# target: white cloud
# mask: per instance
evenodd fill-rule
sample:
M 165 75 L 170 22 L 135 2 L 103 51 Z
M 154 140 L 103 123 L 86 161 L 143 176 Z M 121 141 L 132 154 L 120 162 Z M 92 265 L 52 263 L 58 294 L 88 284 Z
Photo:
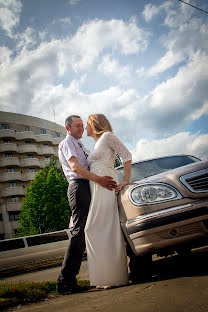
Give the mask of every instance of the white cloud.
M 94 91 L 88 94 L 82 91 L 82 86 L 89 79 L 86 75 L 75 80 L 69 79 L 69 85 L 64 85 L 53 82 L 59 70 L 60 77 L 65 72 L 70 73 L 70 69 L 67 62 L 71 55 L 66 52 L 71 46 L 71 40 L 55 40 L 48 43 L 43 43 L 34 51 L 24 51 L 13 60 L 10 65 L 3 64 L 0 71 L 0 79 L 2 91 L 0 95 L 3 110 L 20 112 L 48 118 L 48 113 L 52 106 L 59 112 L 57 122 L 63 124 L 65 115 L 76 112 L 84 117 L 93 112 L 101 112 L 107 115 L 121 136 L 127 142 L 133 142 L 139 137 L 152 135 L 156 136 L 164 133 L 168 135 L 172 132 L 176 133 L 193 120 L 200 117 L 202 114 L 207 112 L 208 56 L 204 54 L 196 54 L 191 62 L 186 66 L 180 69 L 176 76 L 157 86 L 152 92 L 151 96 L 147 94 L 142 99 L 137 90 L 129 88 L 124 89 L 118 86 L 110 86 L 99 92 Z
M 7 48 L 8 47 L 0 46 L 0 64 L 2 63 L 6 64 L 4 66 L 10 62 L 10 57 L 12 53 L 12 51 Z
M 152 92 L 152 97 L 150 101 L 150 105 L 152 109 L 152 116 L 150 116 L 152 125 L 158 128 L 167 129 L 166 131 L 177 131 L 202 115 L 208 113 L 207 99 L 208 95 L 207 87 L 208 83 L 208 55 L 201 53 L 196 53 L 193 58 L 187 65 L 180 68 L 176 76 L 157 86 Z
M 6 32 L 8 36 L 12 37 L 13 35 L 13 29 L 18 25 L 19 21 L 22 5 L 21 1 L 17 0 L 0 0 L 0 25 Z
M 167 1 L 162 4 L 158 6 L 157 6 L 150 4 L 145 5 L 145 7 L 142 13 L 146 21 L 149 22 L 150 20 L 161 12 L 163 11 L 167 12 L 169 11 L 172 4 L 170 1 Z
M 44 41 L 45 40 L 47 35 L 47 31 L 45 30 L 41 31 L 38 32 L 39 38 L 42 40 L 40 41 Z
M 75 5 L 79 3 L 81 1 L 79 0 L 69 0 L 69 4 L 71 5 Z
M 100 92 L 90 94 L 86 94 L 81 91 L 81 87 L 87 78 L 86 76 L 82 76 L 80 80 L 73 80 L 67 88 L 62 85 L 55 86 L 51 85 L 45 85 L 37 91 L 32 100 L 32 104 L 37 112 L 41 109 L 43 114 L 47 114 L 49 108 L 53 106 L 59 113 L 59 120 L 62 124 L 64 120 L 64 116 L 74 113 L 80 115 L 85 119 L 90 113 L 97 112 L 103 113 L 109 116 L 112 121 L 114 120 L 116 124 L 120 124 L 121 120 L 125 120 L 128 121 L 135 117 L 135 100 L 139 98 L 133 90 L 126 91 L 116 87 L 111 87 Z M 128 105 L 128 111 L 126 108 Z
M 208 51 L 208 23 L 201 18 L 197 18 L 193 16 L 195 11 L 186 5 L 182 4 L 176 7 L 173 2 L 168 1 L 159 6 L 155 6 L 150 4 L 146 5 L 143 14 L 145 17 L 146 21 L 150 21 L 154 16 L 159 14 L 162 10 L 165 14 L 164 19 L 164 25 L 168 27 L 169 31 L 162 36 L 160 40 L 166 50 L 166 52 L 151 68 L 146 70 L 146 74 L 152 76 L 160 73 L 165 71 L 175 65 L 177 65 L 184 60 L 191 59 L 193 54 L 198 50 L 203 51 Z
M 208 55 L 201 53 L 196 53 L 193 57 L 192 61 L 180 68 L 176 76 L 164 82 L 159 85 L 153 90 L 152 94 L 151 107 L 166 107 L 174 109 L 181 105 L 182 102 L 185 107 L 189 102 L 189 110 L 190 108 L 190 103 L 197 101 L 197 106 L 199 101 L 203 104 L 207 96 L 208 72 Z M 201 92 L 199 93 L 199 88 Z M 191 107 L 194 108 L 194 106 Z
M 164 138 L 180 131 L 192 121 L 208 111 L 207 89 L 208 81 L 208 55 L 204 52 L 196 52 L 198 44 L 204 51 L 208 44 L 208 30 L 201 21 L 192 19 L 180 24 L 178 30 L 171 26 L 170 18 L 166 23 L 171 27 L 168 35 L 162 37 L 161 41 L 166 50 L 162 58 L 149 69 L 142 67 L 137 71 L 138 75 L 143 76 L 148 72 L 149 76 L 156 75 L 183 61 L 183 65 L 173 77 L 161 83 L 150 93 L 150 86 L 145 87 L 144 96 L 140 96 L 137 86 L 137 79 L 131 79 L 131 72 L 139 57 L 148 46 L 148 33 L 142 30 L 133 19 L 128 22 L 121 20 L 96 20 L 89 21 L 78 28 L 74 36 L 60 40 L 52 40 L 48 42 L 42 42 L 38 47 L 34 48 L 41 36 L 42 40 L 46 39 L 46 32 L 37 33 L 31 28 L 27 28 L 23 33 L 14 35 L 19 41 L 16 57 L 10 59 L 11 51 L 2 46 L 0 77 L 1 91 L 0 95 L 1 109 L 9 111 L 26 113 L 49 119 L 53 107 L 57 114 L 56 119 L 58 123 L 63 124 L 65 117 L 71 113 L 76 113 L 85 118 L 91 113 L 98 112 L 105 113 L 112 123 L 116 133 L 125 142 L 135 144 L 140 137 Z M 170 2 L 167 2 L 155 12 L 146 13 L 147 20 L 162 11 L 167 13 L 165 6 L 171 8 Z M 97 81 L 96 69 L 112 79 Z M 69 19 L 56 21 L 70 23 Z M 189 28 L 195 29 L 192 36 Z M 130 84 L 125 84 L 127 79 Z M 130 60 L 131 55 L 134 62 Z
M 132 151 L 133 159 L 135 161 L 154 158 L 155 157 L 183 154 L 187 154 L 198 157 L 203 160 L 208 160 L 208 134 L 202 135 L 198 133 L 196 134 L 192 134 L 188 132 L 182 132 L 164 139 L 151 140 L 141 139 L 138 142 L 134 151 Z
M 184 60 L 185 56 L 179 51 L 178 53 L 174 53 L 173 51 L 169 50 L 162 58 L 158 60 L 158 62 L 149 69 L 146 73 L 147 75 L 152 76 L 153 76 L 162 72 L 163 72 L 178 63 Z
M 36 35 L 37 35 L 35 31 L 35 30 L 30 27 L 27 27 L 25 31 L 22 33 L 15 35 L 16 40 L 18 40 L 16 47 L 17 50 L 25 49 L 29 49 L 33 47 L 37 42 Z
M 53 40 L 50 42 L 42 42 L 39 47 L 33 50 L 28 51 L 28 47 L 31 47 L 35 42 L 35 35 L 32 28 L 27 28 L 25 32 L 18 35 L 21 39 L 18 46 L 23 48 L 18 55 L 11 62 L 11 64 L 2 64 L 0 75 L 0 80 L 2 91 L 0 95 L 0 99 L 4 106 L 11 110 L 15 108 L 21 111 L 27 112 L 27 108 L 41 88 L 52 84 L 57 77 L 57 71 L 60 77 L 67 72 L 70 76 L 70 71 L 80 69 L 86 69 L 93 65 L 104 49 L 108 48 L 112 50 L 119 49 L 120 53 L 128 54 L 138 52 L 146 47 L 147 41 L 142 36 L 142 31 L 136 25 L 134 21 L 127 23 L 119 20 L 103 21 L 96 20 L 88 23 L 79 28 L 75 36 L 69 39 L 61 40 Z M 117 65 L 117 74 L 122 75 L 122 71 L 119 72 Z
M 98 65 L 98 70 L 111 79 L 114 79 L 119 80 L 120 84 L 129 82 L 131 75 L 131 70 L 130 66 L 126 65 L 127 66 L 121 66 L 118 61 L 117 59 L 113 58 L 110 57 L 110 55 L 106 55 L 102 58 L 102 62 Z
M 80 27 L 75 35 L 70 42 L 71 48 L 73 48 L 74 54 L 72 60 L 72 65 L 75 70 L 84 69 L 89 68 L 95 60 L 104 49 L 110 49 L 113 51 L 118 51 L 122 54 L 126 55 L 135 54 L 145 50 L 148 44 L 147 38 L 148 34 L 139 28 L 136 24 L 134 20 L 127 23 L 121 20 L 114 20 L 106 21 L 98 20 L 94 20 L 85 24 Z
M 61 22 L 64 24 L 71 24 L 71 19 L 68 17 L 67 17 L 60 19 L 60 23 Z

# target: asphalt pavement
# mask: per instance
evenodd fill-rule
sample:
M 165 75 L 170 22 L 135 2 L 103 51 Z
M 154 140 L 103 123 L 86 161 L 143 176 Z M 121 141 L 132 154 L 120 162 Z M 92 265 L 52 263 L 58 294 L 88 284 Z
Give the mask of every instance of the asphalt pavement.
M 10 311 L 17 312 L 43 312 L 59 311 L 64 312 L 90 312 L 94 311 L 99 312 L 103 311 L 108 312 L 171 312 L 208 312 L 208 250 L 202 250 L 189 256 L 183 257 L 177 256 L 154 260 L 153 276 L 151 281 L 142 282 L 137 284 L 131 284 L 127 286 L 106 290 L 91 290 L 84 293 L 61 296 L 62 295 L 51 297 L 44 301 L 10 309 Z M 41 280 L 56 280 L 60 267 L 37 272 L 29 273 L 16 277 L 11 277 L 5 280 L 9 281 L 32 280 L 40 281 Z M 80 279 L 88 279 L 88 274 L 87 261 L 83 261 L 80 274 Z

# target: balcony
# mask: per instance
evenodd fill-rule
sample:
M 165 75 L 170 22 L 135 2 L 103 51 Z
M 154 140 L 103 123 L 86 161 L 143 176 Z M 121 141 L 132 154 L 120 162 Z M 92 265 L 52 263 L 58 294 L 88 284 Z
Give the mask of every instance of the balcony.
M 18 202 L 13 202 L 7 203 L 7 211 L 20 211 L 20 207 L 21 208 L 23 203 L 20 201 Z
M 1 129 L 0 132 L 0 138 L 14 138 L 17 140 L 35 140 L 35 141 L 40 143 L 45 142 L 49 142 L 55 145 L 58 145 L 63 139 L 63 137 L 58 137 L 54 138 L 49 134 L 44 134 L 36 135 L 34 132 L 30 131 L 17 132 L 12 129 Z
M 43 147 L 39 149 L 39 154 L 42 155 L 55 155 L 55 152 L 53 147 Z
M 63 139 L 62 137 L 57 137 L 52 139 L 54 140 L 52 142 L 54 145 L 58 145 Z
M 5 172 L 7 173 L 3 173 L 0 178 L 0 182 L 12 181 L 21 180 L 22 180 L 21 172 Z
M 35 140 L 35 133 L 31 131 L 25 131 L 21 132 L 16 132 L 16 139 L 19 140 L 31 139 Z
M 26 173 L 22 174 L 22 181 L 29 181 L 34 180 L 35 176 L 37 172 L 28 172 L 30 173 Z
M 0 132 L 0 138 L 16 138 L 16 132 L 14 130 L 10 129 L 1 129 Z
M 11 166 L 20 166 L 20 161 L 18 157 L 10 157 L 6 158 L 2 158 L 0 161 L 0 167 Z
M 6 188 L 1 190 L 1 196 L 4 197 L 16 196 L 17 195 L 25 196 L 26 189 L 22 187 L 13 187 L 9 188 Z
M 37 158 L 24 158 L 26 159 L 21 159 L 20 163 L 22 167 L 31 167 L 36 166 L 34 167 L 38 167 L 42 166 L 40 164 L 40 160 Z
M 23 145 L 20 145 L 18 148 L 18 152 L 21 153 L 37 153 L 38 155 L 38 149 L 36 145 L 32 144 L 27 144 Z
M 5 144 L 0 144 L 0 152 L 15 152 L 19 151 L 17 149 L 17 144 L 15 143 L 3 143 Z
M 40 135 L 36 135 L 35 140 L 38 142 L 42 142 L 40 143 L 44 142 L 48 142 L 52 143 L 53 141 L 53 139 L 51 135 L 47 134 L 42 134 Z

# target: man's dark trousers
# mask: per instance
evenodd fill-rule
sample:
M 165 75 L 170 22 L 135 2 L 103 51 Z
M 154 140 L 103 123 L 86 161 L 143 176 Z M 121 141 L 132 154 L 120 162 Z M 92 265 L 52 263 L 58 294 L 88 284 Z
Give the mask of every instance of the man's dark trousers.
M 68 198 L 70 207 L 72 213 L 73 227 L 71 234 L 72 235 L 67 249 L 65 255 L 62 265 L 61 272 L 58 278 L 57 282 L 61 284 L 69 285 L 69 286 L 77 284 L 76 276 L 79 272 L 82 260 L 83 255 L 85 250 L 85 235 L 84 230 L 88 214 L 91 198 L 89 183 L 89 181 L 85 179 L 77 179 L 69 182 L 68 193 Z

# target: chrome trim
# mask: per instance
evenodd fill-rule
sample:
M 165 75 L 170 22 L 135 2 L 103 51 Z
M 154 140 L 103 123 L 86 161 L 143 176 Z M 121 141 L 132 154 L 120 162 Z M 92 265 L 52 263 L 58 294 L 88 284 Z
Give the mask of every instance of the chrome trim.
M 166 183 L 161 183 L 157 182 L 155 183 L 151 182 L 147 182 L 147 183 L 138 184 L 130 189 L 128 195 L 128 197 L 131 203 L 136 206 L 142 206 L 153 205 L 165 202 L 168 202 L 174 200 L 181 199 L 182 197 L 182 196 L 178 190 L 172 186 Z M 164 186 L 169 188 L 173 190 L 177 195 L 176 197 L 170 199 L 166 199 L 158 201 L 157 201 L 150 203 L 137 203 L 131 198 L 131 194 L 134 189 L 138 187 L 144 186 L 148 186 L 146 185 L 155 185 Z
M 138 216 L 130 219 L 126 221 L 126 224 L 127 226 L 131 224 L 132 223 L 136 222 L 140 222 L 147 219 L 152 219 L 156 217 L 164 215 L 170 213 L 182 210 L 182 209 L 187 208 L 192 206 L 192 204 L 185 204 L 183 205 L 177 206 L 165 209 L 158 211 L 153 212 L 143 215 Z
M 197 191 L 192 188 L 189 184 L 190 183 L 186 182 L 186 179 L 191 178 L 192 178 L 202 175 L 206 173 L 208 173 L 208 168 L 207 168 L 205 169 L 204 169 L 194 172 L 184 175 L 180 177 L 180 180 L 191 192 L 196 193 L 201 193 L 208 192 L 208 188 L 207 190 L 201 190 Z

